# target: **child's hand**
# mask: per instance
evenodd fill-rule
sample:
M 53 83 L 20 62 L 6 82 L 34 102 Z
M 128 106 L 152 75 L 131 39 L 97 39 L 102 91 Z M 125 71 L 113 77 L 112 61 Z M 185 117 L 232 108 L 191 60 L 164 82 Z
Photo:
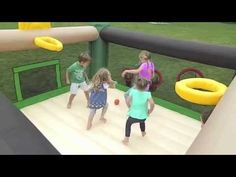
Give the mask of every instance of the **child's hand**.
M 126 71 L 126 70 L 122 72 L 121 76 L 124 77 L 125 77 Z

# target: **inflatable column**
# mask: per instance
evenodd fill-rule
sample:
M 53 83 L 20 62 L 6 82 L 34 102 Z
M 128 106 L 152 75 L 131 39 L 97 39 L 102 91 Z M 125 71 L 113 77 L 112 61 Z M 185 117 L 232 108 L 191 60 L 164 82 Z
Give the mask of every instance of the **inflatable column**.
M 98 39 L 94 41 L 90 42 L 89 43 L 89 51 L 92 58 L 92 63 L 89 68 L 89 77 L 91 78 L 99 69 L 103 67 L 107 67 L 108 65 L 108 47 L 109 43 L 103 40 L 99 37 L 98 38 Z M 99 32 L 105 28 L 106 27 L 111 26 L 107 23 L 100 23 L 98 24 L 93 24 Z

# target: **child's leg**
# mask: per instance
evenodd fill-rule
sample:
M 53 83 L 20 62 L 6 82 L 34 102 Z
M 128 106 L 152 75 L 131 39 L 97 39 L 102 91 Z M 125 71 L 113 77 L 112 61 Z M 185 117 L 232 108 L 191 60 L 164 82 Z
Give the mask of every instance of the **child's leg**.
M 77 93 L 78 89 L 78 84 L 75 83 L 71 83 L 70 90 L 71 96 L 70 94 L 68 105 L 67 103 L 67 108 L 70 109 L 71 108 L 72 102 Z
M 140 121 L 140 127 L 142 134 L 142 136 L 145 136 L 146 135 L 145 128 L 145 121 Z
M 88 119 L 87 126 L 87 130 L 91 129 L 92 125 L 92 122 L 96 112 L 96 109 L 90 109 L 90 113 Z
M 90 87 L 85 81 L 81 83 L 80 82 L 80 86 L 81 88 L 84 92 L 87 102 L 87 107 L 89 104 L 89 91 Z
M 130 137 L 131 131 L 131 126 L 134 122 L 132 118 L 131 120 L 130 116 L 126 122 L 125 135 L 126 137 Z
M 87 107 L 89 104 L 89 92 L 88 91 L 84 91 L 85 96 L 87 101 Z
M 128 144 L 130 135 L 131 133 L 131 125 L 136 122 L 136 119 L 134 119 L 130 117 L 129 117 L 126 122 L 125 133 L 125 137 L 123 141 L 124 144 Z
M 72 102 L 74 98 L 76 95 L 75 94 L 71 94 L 69 98 L 69 103 L 68 101 L 67 108 L 70 109 L 71 108 Z
M 106 122 L 106 118 L 105 120 L 104 116 L 107 111 L 108 107 L 108 102 L 102 109 L 102 111 L 100 119 L 101 120 L 105 123 Z

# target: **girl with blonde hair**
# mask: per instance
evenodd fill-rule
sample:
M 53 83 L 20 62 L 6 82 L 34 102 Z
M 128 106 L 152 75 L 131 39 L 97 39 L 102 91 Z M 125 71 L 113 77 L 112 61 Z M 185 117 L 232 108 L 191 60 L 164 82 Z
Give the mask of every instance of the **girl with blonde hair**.
M 89 130 L 92 126 L 92 122 L 94 117 L 96 113 L 96 110 L 102 108 L 102 111 L 100 119 L 102 121 L 103 121 L 105 124 L 106 120 L 104 116 L 106 112 L 108 107 L 107 98 L 107 90 L 110 86 L 110 88 L 115 88 L 115 86 L 116 82 L 112 80 L 111 74 L 109 70 L 105 68 L 102 68 L 97 71 L 97 73 L 93 76 L 92 81 L 92 87 L 90 91 L 91 91 L 89 99 L 89 103 L 88 107 L 90 108 L 90 113 L 88 119 L 87 126 L 87 130 Z

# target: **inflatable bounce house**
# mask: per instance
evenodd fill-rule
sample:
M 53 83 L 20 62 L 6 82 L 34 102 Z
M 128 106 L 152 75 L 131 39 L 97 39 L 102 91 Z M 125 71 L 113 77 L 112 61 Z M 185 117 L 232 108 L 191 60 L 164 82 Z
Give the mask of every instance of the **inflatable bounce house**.
M 107 114 L 108 121 L 105 125 L 95 120 L 96 126 L 90 131 L 86 131 L 85 126 L 89 112 L 83 92 L 79 91 L 71 109 L 67 109 L 66 105 L 69 97 L 69 86 L 62 86 L 60 59 L 47 61 L 12 67 L 17 102 L 13 103 L 4 95 L 0 92 L 0 154 L 236 154 L 236 144 L 234 140 L 236 136 L 236 77 L 228 87 L 214 80 L 205 77 L 198 73 L 202 77 L 177 80 L 174 88 L 178 96 L 185 101 L 202 105 L 216 105 L 205 125 L 201 128 L 200 114 L 158 98 L 154 98 L 156 104 L 155 109 L 148 120 L 148 135 L 142 138 L 138 128 L 132 128 L 132 142 L 126 147 L 121 142 L 123 136 L 127 110 L 124 98 L 124 94 L 129 88 L 118 83 L 116 89 L 108 89 L 108 98 L 109 108 Z M 0 52 L 13 52 L 40 48 L 53 52 L 63 52 L 65 44 L 73 44 L 83 42 L 89 42 L 88 50 L 92 58 L 92 62 L 89 71 L 89 78 L 100 68 L 108 66 L 109 56 L 109 43 L 111 43 L 173 57 L 201 63 L 225 68 L 236 69 L 236 48 L 166 38 L 112 27 L 105 23 L 95 24 L 90 26 L 68 27 L 51 27 L 51 23 L 32 22 L 30 23 L 22 22 L 18 24 L 18 29 L 0 30 Z M 29 94 L 30 82 L 26 77 L 30 78 L 33 74 L 41 72 L 37 69 L 45 69 L 53 73 L 47 77 L 50 81 L 49 88 L 33 95 Z M 154 91 L 162 79 L 160 72 L 156 70 L 159 80 L 153 90 Z M 41 82 L 40 77 L 47 79 L 44 75 L 33 79 L 40 86 Z

